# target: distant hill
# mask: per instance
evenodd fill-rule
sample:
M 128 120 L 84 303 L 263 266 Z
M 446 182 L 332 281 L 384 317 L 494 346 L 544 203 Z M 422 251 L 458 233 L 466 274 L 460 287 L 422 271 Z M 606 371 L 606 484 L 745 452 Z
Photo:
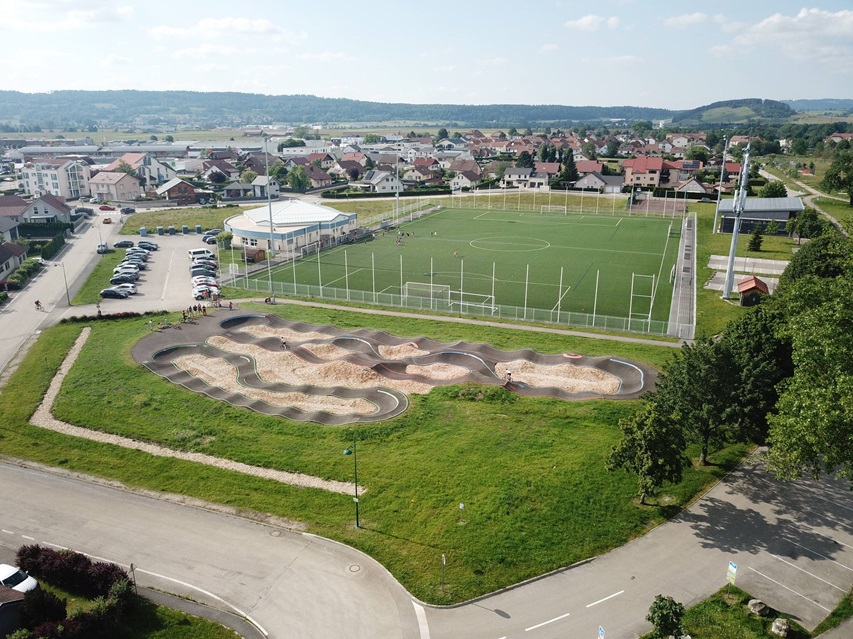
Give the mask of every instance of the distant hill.
M 839 99 L 825 98 L 823 99 L 784 100 L 783 102 L 796 111 L 833 111 L 848 112 L 853 111 L 853 99 Z
M 97 126 L 195 125 L 205 127 L 282 123 L 299 124 L 326 123 L 421 123 L 473 127 L 533 126 L 537 124 L 565 126 L 575 122 L 607 122 L 611 120 L 668 120 L 676 112 L 665 109 L 625 106 L 610 107 L 547 105 L 468 105 L 383 103 L 300 95 L 276 96 L 228 92 L 207 93 L 182 91 L 58 91 L 32 94 L 0 90 L 0 125 L 36 124 L 45 128 L 61 128 Z
M 688 111 L 682 112 L 673 116 L 672 120 L 673 124 L 681 126 L 702 126 L 728 124 L 739 124 L 751 122 L 780 122 L 796 113 L 788 104 L 778 101 L 755 98 L 753 99 L 732 100 L 717 102 Z

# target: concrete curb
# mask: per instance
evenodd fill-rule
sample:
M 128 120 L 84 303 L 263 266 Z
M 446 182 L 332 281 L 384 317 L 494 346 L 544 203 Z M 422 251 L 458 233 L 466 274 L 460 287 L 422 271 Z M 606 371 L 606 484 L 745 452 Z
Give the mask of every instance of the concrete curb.
M 224 611 L 187 599 L 149 588 L 138 587 L 139 595 L 156 605 L 171 608 L 194 616 L 212 621 L 233 630 L 244 639 L 265 639 L 265 635 L 261 633 L 259 629 L 244 618 L 232 613 Z

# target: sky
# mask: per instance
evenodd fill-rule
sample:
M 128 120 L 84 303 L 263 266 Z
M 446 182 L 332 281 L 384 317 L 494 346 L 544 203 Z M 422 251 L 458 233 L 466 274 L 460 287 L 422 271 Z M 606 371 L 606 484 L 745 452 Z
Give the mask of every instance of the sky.
M 433 0 L 429 2 L 328 0 L 313 2 L 286 0 L 212 0 L 185 2 L 105 0 L 0 0 L 0 40 L 3 44 L 0 89 L 39 93 L 65 89 L 99 90 L 111 89 L 233 91 L 275 95 L 307 94 L 382 102 L 474 104 L 632 105 L 686 110 L 720 100 L 760 97 L 772 99 L 853 98 L 853 0 L 812 0 L 810 4 L 788 0 L 616 0 L 594 2 L 571 0 Z

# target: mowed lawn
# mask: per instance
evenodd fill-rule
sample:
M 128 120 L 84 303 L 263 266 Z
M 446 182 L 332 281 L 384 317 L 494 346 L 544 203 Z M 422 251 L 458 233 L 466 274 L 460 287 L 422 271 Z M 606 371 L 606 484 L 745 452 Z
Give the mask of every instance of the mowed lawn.
M 278 292 L 293 294 L 296 281 L 297 293 L 319 295 L 321 286 L 328 297 L 334 287 L 340 300 L 349 291 L 353 300 L 383 302 L 383 296 L 422 291 L 418 297 L 429 298 L 432 290 L 435 301 L 425 300 L 426 309 L 450 301 L 512 306 L 528 309 L 582 313 L 643 319 L 667 320 L 672 296 L 670 276 L 676 258 L 680 232 L 680 219 L 635 216 L 551 213 L 470 209 L 445 209 L 399 227 L 402 236 L 398 242 L 396 229 L 377 234 L 374 240 L 355 245 L 346 245 L 302 259 L 272 271 Z M 268 274 L 263 272 L 256 275 L 258 288 L 266 287 Z
M 663 505 L 640 508 L 634 502 L 636 483 L 627 473 L 605 471 L 604 458 L 619 438 L 618 421 L 635 410 L 632 402 L 606 400 L 577 402 L 519 397 L 500 387 L 467 385 L 438 388 L 425 395 L 413 395 L 411 407 L 401 416 L 383 423 L 356 427 L 328 427 L 265 416 L 189 392 L 142 369 L 129 355 L 130 347 L 148 332 L 146 321 L 137 319 L 95 322 L 91 338 L 64 383 L 54 411 L 57 417 L 81 426 L 258 465 L 351 482 L 354 458 L 342 454 L 357 433 L 362 530 L 354 529 L 353 497 L 308 489 L 48 432 L 26 423 L 82 325 L 63 324 L 45 332 L 0 395 L 0 411 L 6 416 L 0 428 L 0 452 L 159 491 L 170 492 L 287 518 L 314 532 L 355 546 L 381 561 L 412 593 L 424 600 L 446 603 L 463 600 L 603 552 L 627 541 L 678 510 L 706 483 L 729 469 L 743 449 L 726 450 L 712 460 L 720 465 L 688 471 L 682 484 L 666 487 Z M 668 348 L 431 321 L 382 317 L 284 304 L 275 311 L 290 319 L 347 327 L 372 326 L 405 336 L 426 335 L 442 341 L 484 341 L 505 349 L 529 347 L 546 352 L 579 352 L 591 355 L 610 354 L 660 365 L 673 354 Z M 447 557 L 444 591 L 440 587 L 440 555 Z

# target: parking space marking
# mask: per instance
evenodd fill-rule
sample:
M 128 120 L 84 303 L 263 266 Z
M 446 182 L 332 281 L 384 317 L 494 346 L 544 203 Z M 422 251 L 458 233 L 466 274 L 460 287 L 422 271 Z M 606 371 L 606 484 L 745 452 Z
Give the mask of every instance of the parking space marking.
M 27 535 L 22 535 L 21 534 L 22 538 L 32 541 L 35 541 L 35 538 Z
M 174 248 L 171 252 L 167 268 L 161 295 L 161 300 L 165 300 L 166 296 L 166 292 L 168 289 L 169 282 L 171 275 L 172 269 L 172 265 L 175 254 Z
M 784 563 L 826 584 L 842 592 L 847 593 L 845 589 L 837 586 L 826 580 L 821 578 L 814 574 L 788 561 L 783 558 L 776 555 L 770 553 L 770 557 L 771 556 Z
M 806 596 L 790 588 L 766 575 L 758 571 L 751 567 L 749 567 L 750 570 L 770 581 L 775 584 L 806 600 L 822 609 L 828 613 L 832 611 L 828 608 L 827 608 Z
M 586 605 L 586 608 L 589 608 L 603 602 L 618 596 L 624 593 L 624 589 L 618 592 L 610 595 L 592 603 Z
M 789 542 L 805 550 L 810 553 L 833 563 L 846 570 L 853 572 L 853 568 L 845 565 L 829 557 L 800 544 L 796 542 L 791 541 Z
M 2 532 L 8 534 L 16 534 L 12 531 L 6 530 L 7 529 L 2 529 Z
M 525 632 L 531 631 L 552 623 L 562 619 L 570 616 L 570 613 L 565 613 L 565 614 L 541 623 L 532 626 L 525 629 Z
M 415 612 L 421 639 L 430 639 L 430 633 L 425 611 L 424 608 L 413 600 L 412 602 Z

